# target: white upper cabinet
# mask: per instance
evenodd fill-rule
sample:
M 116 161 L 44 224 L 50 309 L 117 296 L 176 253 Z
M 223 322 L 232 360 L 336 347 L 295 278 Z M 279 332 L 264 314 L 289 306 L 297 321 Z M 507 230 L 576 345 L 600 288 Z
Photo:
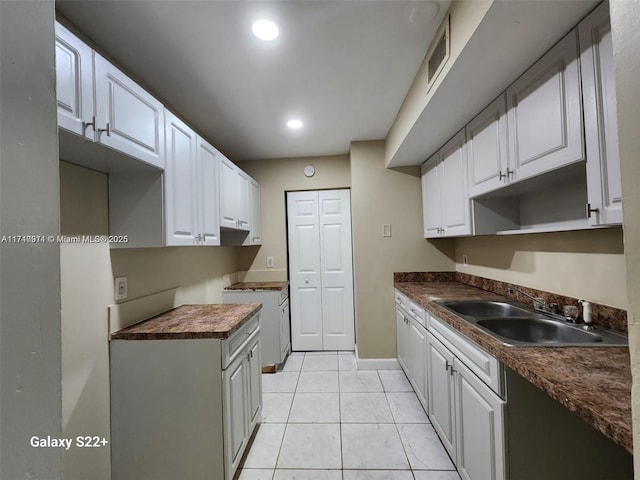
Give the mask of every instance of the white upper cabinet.
M 219 175 L 220 153 L 213 147 L 200 137 L 197 137 L 197 170 L 196 186 L 198 194 L 197 196 L 198 230 L 200 237 L 196 237 L 200 244 L 210 246 L 216 246 L 220 245 L 220 220 L 219 195 L 220 191 L 219 182 Z
M 96 130 L 96 141 L 159 168 L 164 168 L 164 140 L 163 105 L 123 73 L 99 55 L 94 53 L 95 66 Z
M 507 89 L 507 115 L 509 138 L 509 157 L 514 169 L 512 181 L 520 181 L 584 159 L 582 109 L 576 32 L 572 31 L 549 51 Z
M 438 166 L 440 162 L 440 154 L 438 152 L 423 164 L 421 180 L 422 184 L 423 217 L 424 223 L 424 238 L 439 237 L 442 229 L 442 213 L 439 171 Z
M 620 162 L 619 158 L 615 84 L 611 33 L 608 2 L 604 2 L 591 13 L 578 27 L 581 52 L 581 61 L 587 157 L 587 179 L 588 201 L 587 212 L 591 225 L 614 224 L 622 224 L 622 199 Z
M 194 186 L 197 177 L 196 172 L 196 133 L 170 112 L 166 110 L 165 117 L 167 144 L 165 178 L 165 200 L 167 245 L 171 246 L 184 245 L 192 245 L 196 244 L 197 227 L 196 200 L 197 192 Z
M 506 108 L 506 100 L 504 92 L 466 126 L 468 165 L 469 194 L 471 198 L 500 188 L 506 185 L 512 172 L 508 159 Z
M 218 195 L 218 151 L 200 138 L 183 122 L 170 112 L 165 111 L 165 120 L 167 147 L 167 161 L 165 176 L 166 246 L 191 245 L 220 245 Z
M 223 229 L 250 232 L 237 245 L 259 245 L 262 241 L 261 236 L 260 185 L 246 173 L 225 157 L 221 157 L 221 167 L 220 187 L 221 191 L 220 200 L 220 225 Z
M 123 73 L 108 62 L 61 25 L 56 22 L 56 73 L 58 112 L 58 121 L 61 128 L 98 143 L 157 168 L 164 169 L 165 164 L 164 151 L 164 134 L 163 105 Z
M 468 235 L 472 233 L 470 213 L 470 205 L 467 187 L 467 157 L 465 137 L 465 133 L 463 129 L 455 136 L 435 155 L 424 164 L 422 170 L 422 178 L 424 229 L 425 238 Z
M 444 236 L 471 235 L 470 206 L 467 185 L 467 154 L 464 129 L 462 130 L 442 148 L 441 153 L 441 181 L 442 209 Z
M 251 230 L 251 215 L 250 208 L 251 204 L 250 199 L 250 176 L 237 167 L 238 183 L 238 208 L 237 212 L 238 228 L 242 230 Z
M 262 233 L 261 229 L 262 225 L 261 218 L 261 188 L 259 183 L 250 177 L 248 186 L 249 188 L 249 196 L 250 234 L 247 239 L 247 245 L 262 245 Z
M 220 224 L 222 228 L 239 229 L 238 219 L 239 215 L 239 200 L 240 178 L 237 173 L 238 167 L 226 157 L 222 156 L 220 164 Z
M 76 134 L 93 140 L 94 133 L 92 128 L 86 126 L 93 122 L 94 108 L 93 77 L 93 50 L 60 24 L 56 23 L 55 31 L 56 39 L 55 43 L 56 69 L 56 89 L 58 121 L 59 126 Z

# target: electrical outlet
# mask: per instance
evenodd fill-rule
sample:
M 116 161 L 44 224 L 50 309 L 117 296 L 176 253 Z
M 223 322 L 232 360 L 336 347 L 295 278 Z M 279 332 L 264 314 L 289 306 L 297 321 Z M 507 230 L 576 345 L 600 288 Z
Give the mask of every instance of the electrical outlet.
M 467 254 L 463 254 L 462 258 L 463 260 L 463 266 L 469 266 L 469 261 L 468 256 Z
M 115 301 L 127 299 L 128 294 L 128 290 L 127 277 L 115 277 Z
M 274 268 L 274 257 L 272 256 L 268 256 L 266 259 L 266 264 L 267 268 Z

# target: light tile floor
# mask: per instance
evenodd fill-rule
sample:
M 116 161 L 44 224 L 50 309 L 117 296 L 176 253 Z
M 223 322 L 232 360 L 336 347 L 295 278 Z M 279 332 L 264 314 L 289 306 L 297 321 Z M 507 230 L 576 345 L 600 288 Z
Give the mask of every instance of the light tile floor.
M 399 370 L 357 371 L 354 353 L 344 352 L 296 353 L 289 357 L 282 371 L 263 375 L 263 421 L 245 458 L 238 480 L 461 480 L 403 372 Z

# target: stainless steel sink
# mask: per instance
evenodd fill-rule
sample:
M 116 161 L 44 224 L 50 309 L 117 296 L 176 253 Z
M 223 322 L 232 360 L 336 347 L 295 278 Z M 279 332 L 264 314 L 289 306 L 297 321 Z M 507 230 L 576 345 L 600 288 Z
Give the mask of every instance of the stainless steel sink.
M 580 330 L 567 324 L 561 324 L 559 321 L 536 318 L 489 318 L 478 320 L 475 324 L 502 337 L 521 342 L 541 344 L 568 343 L 600 343 L 604 340 L 599 334 L 591 331 Z
M 628 344 L 628 338 L 624 335 L 597 326 L 594 330 L 584 330 L 581 325 L 577 325 L 553 318 L 548 317 L 542 313 L 529 310 L 524 305 L 510 302 L 490 301 L 438 301 L 437 303 L 489 334 L 506 345 L 523 346 L 619 346 Z
M 490 317 L 527 317 L 531 316 L 531 312 L 525 309 L 506 302 L 494 301 L 451 301 L 447 302 L 437 302 L 457 314 L 479 318 Z

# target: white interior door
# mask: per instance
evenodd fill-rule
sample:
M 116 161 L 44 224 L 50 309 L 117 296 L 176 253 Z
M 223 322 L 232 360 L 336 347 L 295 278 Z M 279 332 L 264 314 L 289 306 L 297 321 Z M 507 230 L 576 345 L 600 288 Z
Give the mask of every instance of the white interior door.
M 320 266 L 320 246 L 318 204 L 318 191 L 313 192 L 292 192 L 287 195 L 290 293 L 292 347 L 295 350 L 323 350 L 322 325 L 322 300 Z
M 354 323 L 350 195 L 349 190 L 328 190 L 324 191 L 294 192 L 288 193 L 289 270 L 290 281 L 292 350 L 353 350 L 355 342 Z
M 350 194 L 349 190 L 318 191 L 319 201 L 321 277 L 322 293 L 323 350 L 352 350 L 354 346 L 354 325 L 352 251 L 350 202 Z

